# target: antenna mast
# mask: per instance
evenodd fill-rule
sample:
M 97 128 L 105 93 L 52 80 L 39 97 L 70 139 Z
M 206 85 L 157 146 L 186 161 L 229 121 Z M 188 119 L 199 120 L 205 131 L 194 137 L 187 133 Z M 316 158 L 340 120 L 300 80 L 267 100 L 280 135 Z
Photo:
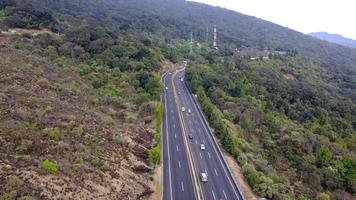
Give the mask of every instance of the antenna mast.
M 190 35 L 190 54 L 192 57 L 193 53 L 193 32 L 191 32 Z
M 213 44 L 213 48 L 217 50 L 218 49 L 217 42 L 217 29 L 215 25 L 214 28 L 214 36 L 213 40 L 214 38 Z

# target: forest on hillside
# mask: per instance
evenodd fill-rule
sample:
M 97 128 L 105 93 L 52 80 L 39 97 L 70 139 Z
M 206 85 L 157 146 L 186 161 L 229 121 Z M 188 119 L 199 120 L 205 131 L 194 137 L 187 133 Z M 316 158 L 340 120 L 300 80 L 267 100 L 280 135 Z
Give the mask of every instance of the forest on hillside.
M 299 55 L 277 56 L 266 59 L 251 60 L 227 57 L 222 61 L 217 52 L 201 49 L 199 54 L 188 68 L 186 74 L 186 78 L 191 88 L 197 95 L 202 108 L 217 136 L 227 152 L 234 156 L 241 166 L 246 179 L 256 193 L 269 199 L 352 199 L 355 192 L 356 168 L 356 134 L 355 130 L 356 112 L 355 96 L 342 84 L 336 85 L 342 81 L 332 73 L 311 60 Z
M 342 46 L 327 43 L 259 19 L 223 9 L 181 0 L 73 0 L 2 0 L 0 4 L 0 29 L 8 34 L 1 34 L 0 46 L 1 60 L 1 87 L 6 89 L 0 92 L 0 128 L 6 132 L 0 135 L 0 154 L 6 156 L 7 164 L 13 166 L 10 171 L 0 172 L 0 195 L 5 198 L 38 197 L 43 189 L 38 183 L 45 180 L 36 180 L 36 184 L 13 174 L 17 170 L 30 170 L 44 176 L 54 174 L 82 180 L 83 175 L 109 172 L 115 177 L 119 176 L 114 168 L 121 168 L 109 159 L 107 153 L 119 152 L 121 158 L 128 154 L 143 162 L 141 166 L 133 166 L 120 177 L 133 176 L 140 180 L 139 186 L 131 183 L 124 191 L 116 191 L 111 198 L 136 198 L 150 195 L 153 191 L 147 184 L 153 166 L 160 162 L 159 127 L 161 105 L 153 103 L 158 100 L 162 87 L 160 76 L 167 62 L 178 63 L 186 59 L 190 59 L 186 74 L 188 84 L 198 95 L 199 100 L 210 123 L 225 150 L 235 158 L 243 169 L 246 180 L 259 196 L 275 200 L 284 199 L 333 199 L 340 200 L 355 198 L 356 170 L 356 118 L 356 51 Z M 239 59 L 233 56 L 236 47 L 242 46 L 277 49 L 295 53 L 264 60 Z M 206 37 L 206 27 L 218 26 L 219 36 L 219 51 L 210 49 L 211 39 Z M 34 34 L 27 32 L 12 35 L 6 31 L 19 29 L 42 31 L 46 34 Z M 65 101 L 66 116 L 59 116 L 57 106 L 61 101 Z M 189 54 L 190 31 L 194 33 L 193 55 Z M 40 150 L 41 145 L 54 147 L 46 154 Z M 46 75 L 51 69 L 60 75 L 57 79 Z M 89 114 L 86 120 L 77 114 L 84 111 Z M 19 81 L 12 82 L 5 78 L 6 74 Z M 42 90 L 47 92 L 39 94 L 44 98 L 33 98 Z M 11 180 L 1 178 L 11 173 Z M 88 189 L 79 183 L 80 191 Z M 136 131 L 127 135 L 128 128 Z M 110 133 L 104 137 L 101 133 L 106 131 Z M 41 89 L 30 87 L 34 83 Z M 127 137 L 135 143 L 129 145 Z M 139 147 L 139 152 L 129 147 Z M 88 122 L 95 121 L 95 128 Z M 74 141 L 80 141 L 77 149 Z M 119 137 L 116 132 L 125 133 Z M 144 147 L 136 145 L 144 142 Z M 26 81 L 25 75 L 32 78 Z M 21 100 L 14 104 L 16 98 Z M 65 150 L 67 154 L 59 154 Z

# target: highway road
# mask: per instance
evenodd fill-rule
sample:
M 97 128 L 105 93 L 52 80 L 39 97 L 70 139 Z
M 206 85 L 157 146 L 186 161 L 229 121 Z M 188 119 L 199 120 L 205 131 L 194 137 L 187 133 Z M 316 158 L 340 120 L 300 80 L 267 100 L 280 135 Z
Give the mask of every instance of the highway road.
M 163 97 L 164 105 L 164 118 L 162 128 L 163 158 L 163 200 L 185 200 L 196 199 L 192 182 L 191 170 L 189 168 L 186 152 L 182 132 L 182 128 L 178 114 L 178 108 L 176 104 L 172 83 L 172 73 L 166 73 L 163 77 L 163 81 L 168 90 L 165 89 Z
M 216 142 L 201 111 L 199 108 L 194 96 L 190 91 L 184 81 L 184 70 L 165 75 L 164 78 L 164 83 L 168 88 L 165 92 L 165 121 L 163 128 L 164 132 L 163 137 L 168 141 L 163 145 L 164 185 L 164 199 L 195 199 L 218 200 L 222 199 L 227 200 L 240 200 L 244 199 L 228 168 Z M 202 182 L 198 176 L 203 172 L 208 173 L 208 182 Z M 186 185 L 184 193 L 179 193 L 179 181 L 183 181 Z M 183 147 L 181 152 L 174 151 L 174 145 L 179 145 Z M 178 164 L 186 167 L 184 169 L 171 166 L 177 165 L 177 160 L 181 161 Z M 200 149 L 201 144 L 205 144 L 206 150 Z M 187 134 L 192 134 L 193 138 L 189 139 Z M 175 129 L 169 128 L 173 125 L 178 128 Z M 187 108 L 183 113 L 182 107 Z M 191 186 L 190 192 L 186 189 Z M 184 176 L 181 171 L 185 171 Z M 180 179 L 183 175 L 185 178 Z M 170 175 L 170 178 L 165 176 Z M 169 168 L 169 162 L 171 167 Z

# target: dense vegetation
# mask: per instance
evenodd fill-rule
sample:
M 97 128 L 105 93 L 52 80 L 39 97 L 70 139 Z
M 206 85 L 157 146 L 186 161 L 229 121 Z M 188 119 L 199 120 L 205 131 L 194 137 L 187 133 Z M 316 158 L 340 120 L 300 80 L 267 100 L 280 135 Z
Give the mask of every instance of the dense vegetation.
M 86 196 L 90 186 L 115 186 L 114 192 L 102 191 L 110 199 L 133 199 L 148 195 L 153 192 L 147 184 L 149 160 L 153 166 L 160 162 L 160 129 L 162 105 L 157 103 L 161 89 L 160 74 L 167 60 L 176 63 L 190 57 L 191 62 L 187 70 L 187 80 L 192 90 L 196 92 L 205 113 L 226 151 L 235 157 L 243 168 L 246 179 L 258 195 L 276 199 L 353 199 L 355 194 L 355 148 L 356 50 L 324 42 L 265 21 L 223 9 L 181 0 L 76 0 L 2 0 L 0 4 L 0 26 L 3 31 L 11 31 L 0 35 L 0 131 L 0 196 L 8 199 L 51 196 L 51 192 L 58 194 L 66 189 L 48 192 L 41 186 L 47 182 L 52 186 L 64 185 L 80 195 L 71 198 L 97 198 L 97 196 Z M 236 59 L 232 56 L 236 47 L 242 46 L 266 47 L 294 52 L 290 55 L 263 60 Z M 206 37 L 206 27 L 211 28 L 215 23 L 218 27 L 220 48 L 218 52 L 210 49 L 211 39 Z M 188 41 L 191 30 L 198 45 L 193 45 L 194 54 L 189 54 Z M 43 178 L 52 176 L 63 177 L 61 181 Z M 83 184 L 85 179 L 94 180 L 89 186 Z
M 290 55 L 283 57 L 277 57 L 266 60 L 256 60 L 225 58 L 222 64 L 218 54 L 202 51 L 202 57 L 193 62 L 187 70 L 186 78 L 193 91 L 197 92 L 198 98 L 207 117 L 226 151 L 235 157 L 243 168 L 246 179 L 257 194 L 273 199 L 352 199 L 356 178 L 356 147 L 355 116 L 356 105 L 354 93 L 348 93 L 343 84 L 333 84 L 343 82 L 338 77 L 311 61 L 298 55 Z
M 135 199 L 149 196 L 153 191 L 149 178 L 152 172 L 151 166 L 160 163 L 160 131 L 162 104 L 158 102 L 161 89 L 160 74 L 165 59 L 161 49 L 156 45 L 157 41 L 152 35 L 137 31 L 117 33 L 99 23 L 86 23 L 84 19 L 79 25 L 67 15 L 65 20 L 42 7 L 18 1 L 1 1 L 0 22 L 3 31 L 11 30 L 0 35 L 0 156 L 0 199 L 32 199 L 51 198 L 94 199 L 104 197 L 114 199 Z

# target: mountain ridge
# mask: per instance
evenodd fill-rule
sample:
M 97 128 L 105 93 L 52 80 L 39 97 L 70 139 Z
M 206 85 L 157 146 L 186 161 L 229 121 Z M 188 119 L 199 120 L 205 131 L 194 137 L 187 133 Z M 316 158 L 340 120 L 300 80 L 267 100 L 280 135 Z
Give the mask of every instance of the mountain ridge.
M 355 48 L 356 50 L 356 40 L 353 40 L 355 39 L 345 37 L 339 34 L 330 33 L 326 32 L 314 32 L 307 34 L 309 35 L 319 39 L 334 43 L 348 47 Z

